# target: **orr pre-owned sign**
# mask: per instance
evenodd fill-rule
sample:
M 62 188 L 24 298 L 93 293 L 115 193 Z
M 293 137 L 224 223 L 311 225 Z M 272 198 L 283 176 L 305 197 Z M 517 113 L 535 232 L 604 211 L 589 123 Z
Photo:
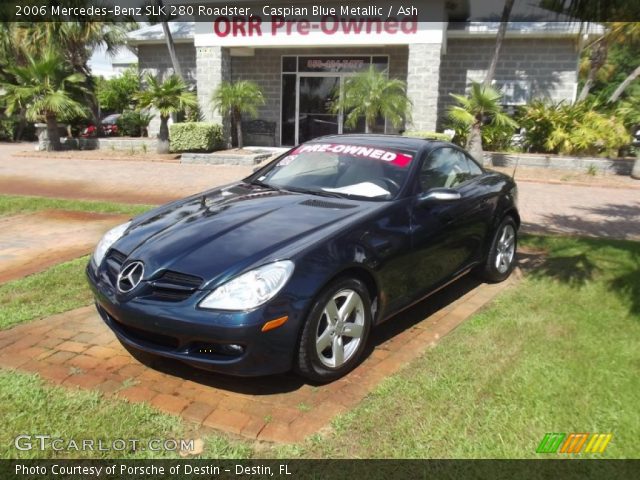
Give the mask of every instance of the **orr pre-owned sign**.
M 321 17 L 320 21 L 313 22 L 304 18 L 296 19 L 287 19 L 281 16 L 272 16 L 264 23 L 261 17 L 256 16 L 246 17 L 217 17 L 213 22 L 213 32 L 218 38 L 235 37 L 254 37 L 286 35 L 308 36 L 313 32 L 318 32 L 325 35 L 373 33 L 380 34 L 384 33 L 395 34 L 400 32 L 408 34 L 416 34 L 418 24 L 417 15 L 402 17 L 398 19 L 393 17 L 384 19 L 374 17 L 365 18 L 341 17 L 337 15 L 326 15 Z
M 227 15 L 209 16 L 206 21 L 199 20 L 196 24 L 195 39 L 195 47 L 216 46 L 239 46 L 257 47 L 268 46 L 381 45 L 419 43 L 442 43 L 445 24 L 441 21 L 424 21 L 426 15 L 413 5 L 390 5 L 382 6 L 298 6 L 282 7 L 269 5 L 248 8 L 239 15 Z

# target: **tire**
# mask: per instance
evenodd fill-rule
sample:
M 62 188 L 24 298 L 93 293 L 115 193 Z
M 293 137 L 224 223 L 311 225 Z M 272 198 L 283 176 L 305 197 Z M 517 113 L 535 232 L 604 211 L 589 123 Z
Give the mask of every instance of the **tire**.
M 325 383 L 338 379 L 353 369 L 358 363 L 365 349 L 372 323 L 371 302 L 368 290 L 362 281 L 350 278 L 343 278 L 333 282 L 323 289 L 312 306 L 302 331 L 295 368 L 299 374 L 313 381 Z M 348 309 L 341 315 L 343 308 Z
M 512 216 L 505 217 L 496 230 L 484 265 L 479 271 L 480 275 L 484 280 L 494 283 L 501 282 L 509 277 L 515 266 L 515 259 L 517 248 L 517 226 Z

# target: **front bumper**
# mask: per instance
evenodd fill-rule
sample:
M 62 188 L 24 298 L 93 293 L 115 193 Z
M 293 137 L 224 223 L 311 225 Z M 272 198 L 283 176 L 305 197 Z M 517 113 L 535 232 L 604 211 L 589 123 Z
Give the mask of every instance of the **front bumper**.
M 152 354 L 181 361 L 196 367 L 221 373 L 240 376 L 257 376 L 281 373 L 291 370 L 301 322 L 306 306 L 305 302 L 281 295 L 265 305 L 249 312 L 227 312 L 198 309 L 197 304 L 207 292 L 196 292 L 189 299 L 178 302 L 166 302 L 122 295 L 116 291 L 106 275 L 94 271 L 90 263 L 85 272 L 95 297 L 96 307 L 101 317 L 122 343 L 135 349 Z M 266 332 L 261 331 L 265 322 L 288 315 L 288 321 L 280 327 Z

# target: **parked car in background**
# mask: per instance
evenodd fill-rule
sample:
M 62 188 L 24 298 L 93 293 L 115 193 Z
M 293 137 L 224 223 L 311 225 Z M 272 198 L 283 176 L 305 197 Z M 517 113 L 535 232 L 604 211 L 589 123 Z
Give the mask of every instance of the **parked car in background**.
M 101 122 L 101 130 L 103 136 L 116 136 L 118 133 L 117 119 L 120 118 L 121 114 L 112 114 L 103 118 Z M 90 124 L 82 130 L 81 135 L 84 138 L 97 136 L 97 129 L 94 124 Z
M 281 373 L 293 369 L 310 380 L 324 382 L 337 379 L 355 367 L 365 352 L 371 329 L 451 282 L 473 270 L 492 283 L 507 279 L 514 266 L 520 220 L 517 208 L 517 186 L 511 177 L 482 168 L 463 150 L 448 142 L 382 135 L 336 135 L 316 139 L 294 148 L 243 180 L 162 206 L 109 231 L 99 243 L 86 270 L 98 312 L 124 346 L 139 358 L 165 357 L 217 372 L 245 376 Z

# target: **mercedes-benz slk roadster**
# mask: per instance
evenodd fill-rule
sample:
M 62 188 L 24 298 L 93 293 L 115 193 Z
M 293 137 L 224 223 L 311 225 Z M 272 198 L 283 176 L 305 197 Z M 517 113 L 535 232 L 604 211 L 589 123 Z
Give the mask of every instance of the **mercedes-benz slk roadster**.
M 519 220 L 516 185 L 510 177 L 481 167 L 463 150 L 447 142 L 380 135 L 338 135 L 316 139 L 292 149 L 243 180 L 159 207 L 109 231 L 97 246 L 86 271 L 100 315 L 124 346 L 139 358 L 165 357 L 217 372 L 248 377 L 294 370 L 313 381 L 327 382 L 346 374 L 361 361 L 372 328 L 472 270 L 494 283 L 508 278 L 514 266 Z

